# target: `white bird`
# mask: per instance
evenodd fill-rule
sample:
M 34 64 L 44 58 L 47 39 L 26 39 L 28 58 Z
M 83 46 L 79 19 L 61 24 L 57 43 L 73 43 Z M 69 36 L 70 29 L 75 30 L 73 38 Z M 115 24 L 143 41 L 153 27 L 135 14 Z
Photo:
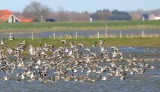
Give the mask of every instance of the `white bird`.
M 99 42 L 100 46 L 101 45 L 105 43 L 105 40 L 102 41 L 101 39 Z
M 20 79 L 24 80 L 25 78 L 24 74 L 22 74 Z
M 5 45 L 4 41 L 2 39 L 1 41 L 1 45 Z
M 90 49 L 88 48 L 84 49 L 86 51 L 89 53 L 90 53 Z
M 105 50 L 103 46 L 100 46 L 100 51 L 102 52 L 106 51 Z
M 30 55 L 35 55 L 35 50 L 32 45 L 29 45 L 29 51 Z
M 107 80 L 107 77 L 106 76 L 102 76 L 102 80 Z
M 4 76 L 3 79 L 5 81 L 7 81 L 9 78 L 6 76 Z
M 117 53 L 115 52 L 113 52 L 112 55 L 113 58 L 117 56 Z
M 7 48 L 8 55 L 9 54 L 13 54 L 13 49 L 11 48 Z

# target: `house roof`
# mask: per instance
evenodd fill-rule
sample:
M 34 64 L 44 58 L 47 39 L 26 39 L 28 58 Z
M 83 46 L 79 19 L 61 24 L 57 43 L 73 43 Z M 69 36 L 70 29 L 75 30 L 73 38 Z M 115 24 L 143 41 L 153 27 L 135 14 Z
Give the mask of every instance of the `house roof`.
M 31 18 L 19 18 L 21 22 L 25 22 L 28 23 L 33 21 L 33 19 Z
M 7 10 L 0 10 L 0 22 L 5 22 L 9 17 L 13 16 L 18 20 L 22 22 L 32 22 L 34 20 L 31 18 L 25 18 L 21 17 L 19 18 L 15 17 L 13 13 L 11 11 Z
M 13 14 L 11 11 L 7 10 L 0 10 L 0 14 L 6 15 L 9 14 Z
M 0 22 L 5 22 L 9 17 L 13 15 L 13 13 L 8 10 L 0 10 Z

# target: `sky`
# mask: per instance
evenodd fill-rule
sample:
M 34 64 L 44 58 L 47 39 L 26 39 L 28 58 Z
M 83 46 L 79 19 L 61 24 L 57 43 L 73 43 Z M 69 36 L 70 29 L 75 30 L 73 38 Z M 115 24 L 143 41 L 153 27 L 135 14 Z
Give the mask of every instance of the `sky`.
M 23 11 L 24 7 L 28 5 L 33 1 L 37 1 L 44 5 L 49 7 L 50 8 L 55 11 L 62 11 L 60 10 L 71 11 L 83 12 L 85 11 L 92 12 L 96 12 L 96 10 L 100 10 L 105 9 L 114 10 L 116 9 L 126 11 L 131 11 L 139 9 L 145 10 L 160 9 L 160 0 L 0 0 L 0 10 L 7 9 L 13 11 L 19 12 Z

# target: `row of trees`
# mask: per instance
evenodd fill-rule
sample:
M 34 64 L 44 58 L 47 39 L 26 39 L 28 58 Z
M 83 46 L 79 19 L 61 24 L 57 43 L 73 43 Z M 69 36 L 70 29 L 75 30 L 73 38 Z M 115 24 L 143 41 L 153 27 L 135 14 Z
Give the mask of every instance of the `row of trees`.
M 95 11 L 97 12 L 92 13 L 86 12 L 88 11 L 82 12 L 65 11 L 64 10 L 58 11 L 54 11 L 50 8 L 41 4 L 41 3 L 33 1 L 33 2 L 28 5 L 24 8 L 22 13 L 14 13 L 18 16 L 22 16 L 32 18 L 36 19 L 34 20 L 37 21 L 43 21 L 48 18 L 53 18 L 59 21 L 88 21 L 92 16 L 92 19 L 98 21 L 115 20 L 140 20 L 142 14 L 148 12 L 146 13 L 150 13 L 157 14 L 157 11 L 160 11 L 160 10 L 146 11 L 141 10 L 126 12 L 128 11 L 122 11 L 114 10 L 112 11 L 108 9 L 100 10 Z
M 131 16 L 128 12 L 124 11 L 120 11 L 116 10 L 111 11 L 107 9 L 108 10 L 99 10 L 95 13 L 91 14 L 91 17 L 95 20 L 102 20 L 100 21 L 107 20 L 131 20 L 132 17 Z

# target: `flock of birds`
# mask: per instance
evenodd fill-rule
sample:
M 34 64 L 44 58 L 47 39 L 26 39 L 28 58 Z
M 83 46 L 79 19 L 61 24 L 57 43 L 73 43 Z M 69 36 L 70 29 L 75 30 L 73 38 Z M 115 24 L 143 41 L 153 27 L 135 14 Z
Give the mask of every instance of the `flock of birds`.
M 17 47 L 8 47 L 6 43 L 2 40 L 1 39 L 0 46 L 1 46 L 0 51 L 0 80 L 6 81 L 9 80 L 16 80 L 17 82 L 24 81 L 28 81 L 30 82 L 35 81 L 39 81 L 43 83 L 53 82 L 54 83 L 60 80 L 69 81 L 73 81 L 82 82 L 87 81 L 91 82 L 95 82 L 99 80 L 106 80 L 114 77 L 118 78 L 122 81 L 126 79 L 126 75 L 134 75 L 132 74 L 142 75 L 148 69 L 154 69 L 155 67 L 151 65 L 146 62 L 140 61 L 135 58 L 125 59 L 122 52 L 116 47 L 112 46 L 108 51 L 104 46 L 105 41 L 100 40 L 97 46 L 93 45 L 90 47 L 84 47 L 81 43 L 77 45 L 76 45 L 72 42 L 68 42 L 65 40 L 61 40 L 60 43 L 62 44 L 61 47 L 56 48 L 52 45 L 50 45 L 46 43 L 42 44 L 41 41 L 39 47 L 35 47 L 25 41 L 22 42 L 17 45 Z M 28 52 L 29 55 L 23 55 L 23 52 Z M 99 47 L 95 50 L 93 49 Z

